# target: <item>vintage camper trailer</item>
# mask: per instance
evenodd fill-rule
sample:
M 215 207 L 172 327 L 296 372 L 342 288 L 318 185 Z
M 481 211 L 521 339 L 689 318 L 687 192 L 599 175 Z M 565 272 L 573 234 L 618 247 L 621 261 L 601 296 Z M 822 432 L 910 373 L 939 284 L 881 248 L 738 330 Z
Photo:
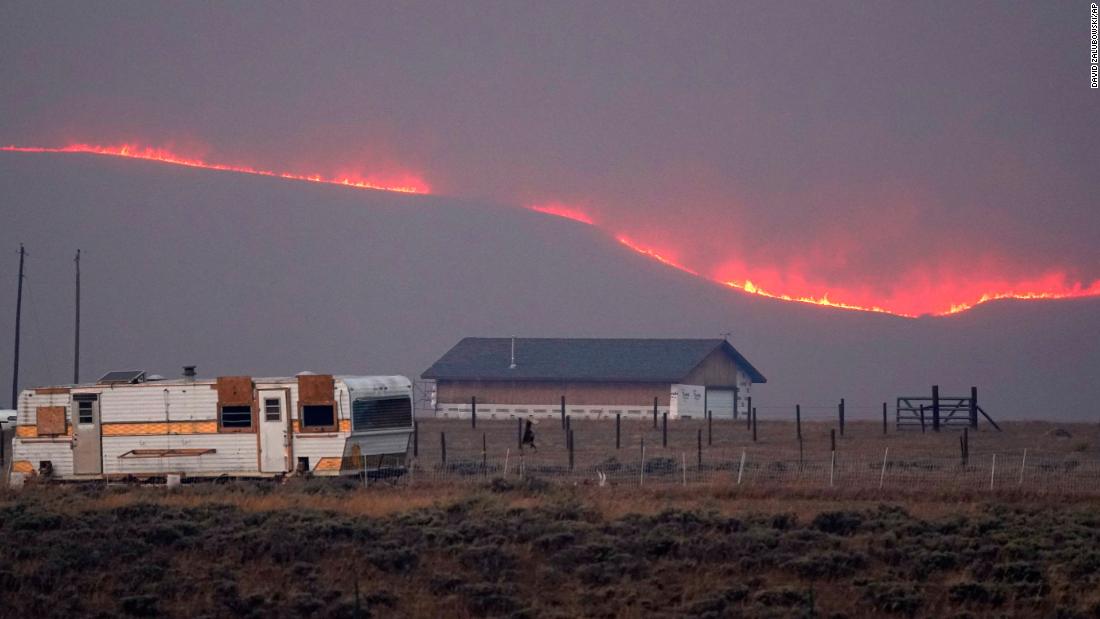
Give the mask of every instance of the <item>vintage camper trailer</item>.
M 182 379 L 164 380 L 137 372 L 110 372 L 96 383 L 24 390 L 18 400 L 18 425 L 13 443 L 12 474 L 47 475 L 61 479 L 80 479 L 159 476 L 178 473 L 184 477 L 237 476 L 274 476 L 294 472 L 333 475 L 357 473 L 367 467 L 403 465 L 413 427 L 411 382 L 403 376 L 336 376 L 305 373 L 294 377 L 272 378 L 225 376 L 214 379 L 196 379 L 190 366 Z

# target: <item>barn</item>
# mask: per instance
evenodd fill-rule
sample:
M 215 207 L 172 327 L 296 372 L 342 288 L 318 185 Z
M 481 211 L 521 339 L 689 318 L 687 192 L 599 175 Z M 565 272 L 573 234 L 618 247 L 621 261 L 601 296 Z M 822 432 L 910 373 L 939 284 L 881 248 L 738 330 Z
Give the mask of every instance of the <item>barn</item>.
M 620 414 L 625 417 L 650 415 L 654 409 L 673 418 L 702 418 L 710 410 L 714 418 L 736 418 L 746 412 L 752 384 L 766 382 L 766 378 L 725 339 L 599 339 L 577 338 L 464 338 L 422 374 L 422 378 L 435 381 L 434 411 L 440 417 L 468 417 L 475 411 L 480 418 L 502 418 L 560 415 L 596 418 Z

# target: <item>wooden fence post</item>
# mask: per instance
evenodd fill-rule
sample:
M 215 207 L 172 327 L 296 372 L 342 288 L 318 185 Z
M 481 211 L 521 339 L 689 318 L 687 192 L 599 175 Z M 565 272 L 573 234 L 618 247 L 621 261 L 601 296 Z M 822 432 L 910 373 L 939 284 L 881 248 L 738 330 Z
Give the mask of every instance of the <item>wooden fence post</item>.
M 702 429 L 700 428 L 697 432 L 697 464 L 701 469 L 702 463 Z
M 708 442 L 708 447 L 713 446 L 713 420 L 712 411 L 707 410 L 707 415 Z
M 517 418 L 517 448 L 522 450 L 523 444 L 523 436 L 524 420 L 521 418 Z
M 845 433 L 845 399 L 841 398 L 838 411 L 839 413 L 839 427 L 840 435 L 843 437 Z
M 977 399 L 977 387 L 972 385 L 970 393 L 970 406 L 969 410 L 970 422 L 970 427 L 976 430 L 978 426 Z
M 802 438 L 801 427 L 801 416 L 800 405 L 796 405 L 796 435 L 800 442 Z
M 887 408 L 888 406 L 887 402 L 883 402 L 882 409 L 882 420 L 883 436 L 887 435 L 888 431 L 888 425 L 887 416 L 888 412 Z
M 640 487 L 644 485 L 645 461 L 645 441 L 643 436 L 640 442 L 640 470 L 639 485 Z
M 476 428 L 477 416 L 476 400 L 476 396 L 471 396 L 471 418 L 472 428 Z
M 939 432 L 941 423 L 940 416 L 939 385 L 932 385 L 932 412 L 933 432 Z
M 756 408 L 752 408 L 751 411 L 752 435 L 752 439 L 754 443 L 757 442 L 757 412 Z
M 560 406 L 561 426 L 564 431 L 566 427 L 566 404 L 565 397 L 563 394 L 560 399 Z
M 568 446 L 569 468 L 571 472 L 574 470 L 574 432 L 571 428 L 568 432 Z
M 667 441 L 668 419 L 668 413 L 662 413 L 662 446 L 667 448 Z
M 616 436 L 616 449 L 619 449 L 621 446 L 621 413 L 616 413 L 615 438 Z
M 836 429 L 830 429 L 831 451 L 834 452 L 836 451 Z
M 925 431 L 925 405 L 921 404 L 920 407 L 920 421 L 922 433 L 926 432 Z
M 753 424 L 752 417 L 752 411 L 754 410 L 752 404 L 752 398 L 750 395 L 747 399 L 747 405 L 749 413 L 746 418 L 746 430 L 751 429 Z
M 570 439 L 571 425 L 571 416 L 566 415 L 565 420 L 565 424 L 564 437 L 566 442 L 566 446 L 568 449 L 568 444 Z
M 656 430 L 658 426 L 658 398 L 654 396 L 653 409 L 653 429 Z
M 418 421 L 414 421 L 413 444 L 413 454 L 414 458 L 418 458 L 418 448 L 419 426 Z
M 444 466 L 446 465 L 447 456 L 446 443 L 445 433 L 441 431 L 440 435 L 441 453 L 441 461 Z

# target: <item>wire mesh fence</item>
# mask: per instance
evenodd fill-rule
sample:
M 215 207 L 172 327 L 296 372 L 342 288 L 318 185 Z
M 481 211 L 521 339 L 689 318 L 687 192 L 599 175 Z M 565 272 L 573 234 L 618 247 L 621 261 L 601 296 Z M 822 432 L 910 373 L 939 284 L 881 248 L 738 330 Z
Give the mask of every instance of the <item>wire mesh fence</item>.
M 610 456 L 599 462 L 571 466 L 565 457 L 509 451 L 504 455 L 455 458 L 445 462 L 423 463 L 412 460 L 406 472 L 407 482 L 453 483 L 480 482 L 495 478 L 536 479 L 569 484 L 633 486 L 702 484 L 797 489 L 828 489 L 954 492 L 985 492 L 1012 491 L 1072 495 L 1100 495 L 1100 457 L 1055 453 L 1027 453 L 984 454 L 967 459 L 940 457 L 892 457 L 888 451 L 878 455 L 830 453 L 827 457 L 788 458 L 744 451 L 738 457 L 708 458 L 701 463 L 695 453 L 619 456 Z

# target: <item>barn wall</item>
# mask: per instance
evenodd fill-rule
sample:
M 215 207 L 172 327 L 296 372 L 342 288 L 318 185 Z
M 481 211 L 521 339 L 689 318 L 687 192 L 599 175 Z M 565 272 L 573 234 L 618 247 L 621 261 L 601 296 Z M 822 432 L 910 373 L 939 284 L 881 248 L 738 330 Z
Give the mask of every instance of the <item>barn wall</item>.
M 597 418 L 619 414 L 629 417 L 644 417 L 652 414 L 654 397 L 658 402 L 658 414 L 669 412 L 671 385 L 666 383 L 609 383 L 498 381 L 438 381 L 436 412 L 443 417 L 469 417 L 471 412 L 471 397 L 477 397 L 477 415 L 484 418 L 547 417 L 560 415 L 562 394 L 566 397 L 566 414 L 574 417 Z
M 732 388 L 739 385 L 744 376 L 732 358 L 719 347 L 713 351 L 680 382 L 685 384 Z
M 670 383 L 604 383 L 521 381 L 439 381 L 437 385 L 437 401 L 443 403 L 468 403 L 475 395 L 480 403 L 517 404 L 542 403 L 559 407 L 561 396 L 565 395 L 567 405 L 627 405 L 652 407 L 653 399 L 657 397 L 659 406 L 668 406 L 670 399 Z

